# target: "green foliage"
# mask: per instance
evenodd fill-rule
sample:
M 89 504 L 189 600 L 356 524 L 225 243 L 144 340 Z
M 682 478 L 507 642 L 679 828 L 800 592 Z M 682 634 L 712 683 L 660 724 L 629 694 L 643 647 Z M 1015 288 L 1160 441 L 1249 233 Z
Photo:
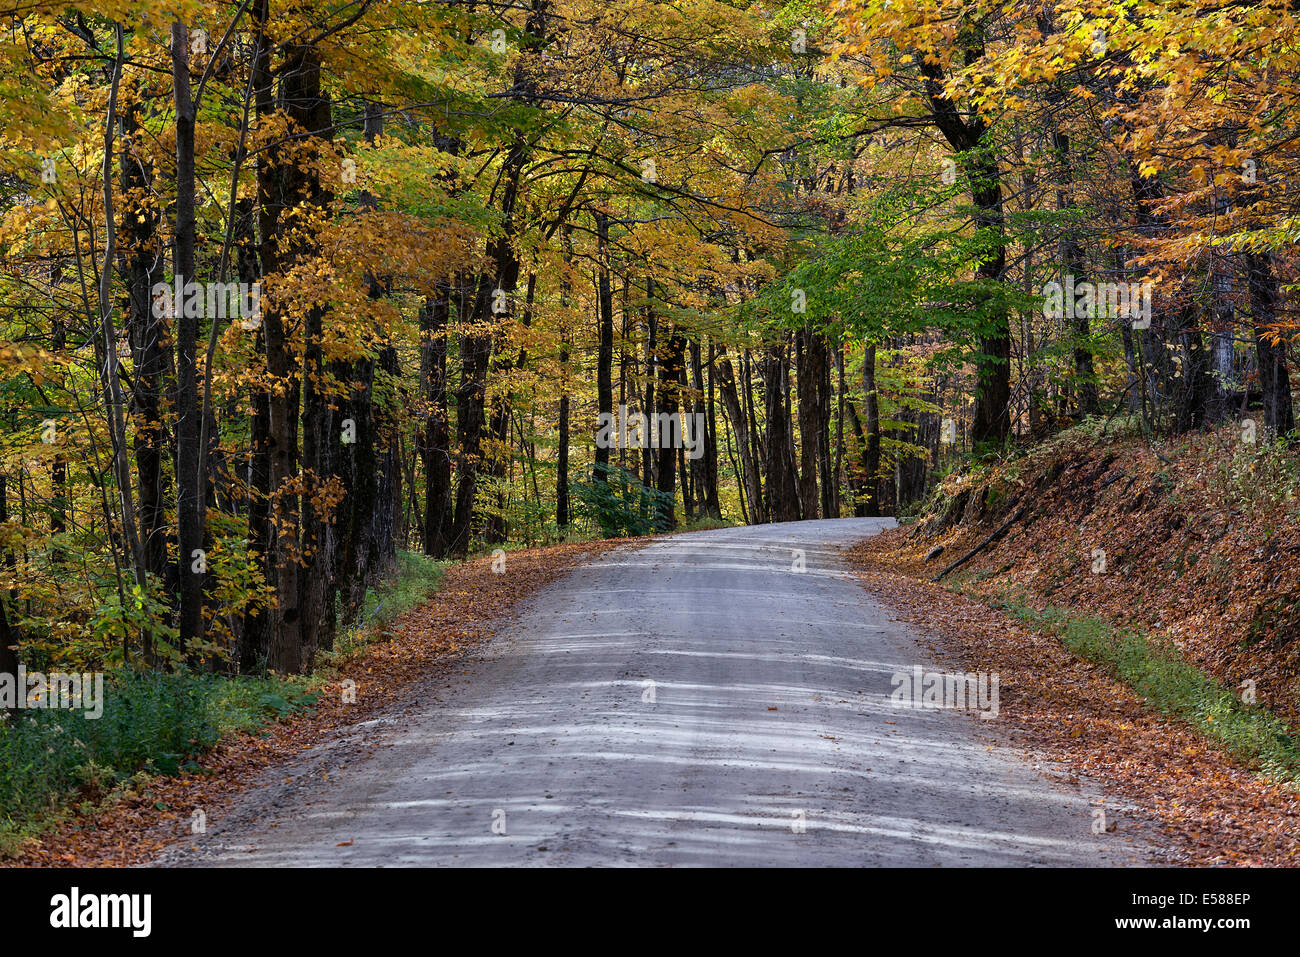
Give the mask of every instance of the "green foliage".
M 949 344 L 931 359 L 937 365 L 956 366 L 1006 313 L 1035 304 L 1003 282 L 969 278 L 978 262 L 990 252 L 988 236 L 955 234 L 948 225 L 926 223 L 923 218 L 938 204 L 944 203 L 952 191 L 920 183 L 877 194 L 862 212 L 860 223 L 849 233 L 808 243 L 800 260 L 741 308 L 741 315 L 753 322 L 768 321 L 793 326 L 810 325 L 874 343 L 908 333 L 942 330 Z M 796 312 L 791 305 L 801 297 L 806 312 Z
M 633 537 L 651 534 L 660 527 L 659 516 L 663 510 L 672 508 L 671 496 L 645 486 L 631 472 L 611 465 L 607 472 L 607 482 L 576 483 L 573 488 L 573 494 L 581 515 L 597 523 L 605 537 Z
M 1295 498 L 1295 493 L 1300 487 L 1300 467 L 1284 439 L 1272 440 L 1261 436 L 1260 441 L 1253 443 L 1238 443 L 1230 457 L 1220 460 L 1215 471 L 1216 484 L 1226 503 L 1250 514 L 1259 514 L 1276 511 Z
M 77 797 L 93 801 L 140 772 L 167 774 L 199 770 L 193 759 L 228 732 L 255 728 L 315 702 L 316 697 L 302 680 L 120 671 L 105 675 L 102 717 L 92 720 L 79 710 L 21 710 L 17 717 L 0 723 L 0 853 L 13 848 L 13 843 L 36 832 L 56 809 Z
M 152 579 L 147 594 L 137 585 L 132 585 L 122 601 L 116 592 L 109 592 L 91 619 L 90 633 L 94 643 L 103 650 L 97 658 L 109 667 L 121 667 L 124 663 L 123 649 L 129 643 L 134 645 L 139 635 L 151 631 L 155 638 L 155 652 L 161 658 L 176 662 L 180 657 L 171 644 L 178 634 L 177 630 L 165 624 L 169 619 L 170 609 L 161 596 L 162 583 Z M 63 656 L 79 662 L 92 659 L 73 648 L 70 655 Z
M 398 551 L 395 574 L 377 583 L 368 590 L 363 613 L 363 621 L 372 625 L 386 623 L 415 607 L 436 592 L 442 577 L 450 563 L 435 559 L 418 552 Z

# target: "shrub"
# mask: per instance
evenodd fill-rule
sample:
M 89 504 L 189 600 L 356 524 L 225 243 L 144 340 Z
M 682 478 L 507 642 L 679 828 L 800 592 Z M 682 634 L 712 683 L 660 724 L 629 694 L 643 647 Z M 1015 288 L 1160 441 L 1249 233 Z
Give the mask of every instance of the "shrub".
M 631 472 L 611 465 L 606 472 L 607 482 L 576 483 L 573 492 L 581 513 L 598 523 L 605 537 L 641 536 L 650 534 L 662 528 L 660 516 L 673 508 L 673 499 L 669 495 L 644 485 Z
M 316 700 L 302 680 L 120 671 L 105 675 L 103 713 L 98 719 L 88 719 L 81 710 L 20 709 L 15 717 L 0 722 L 0 851 L 12 850 L 15 842 L 36 832 L 49 813 L 76 797 L 95 799 L 139 772 L 170 774 L 199 768 L 192 760 L 215 743 L 224 732 L 255 727 Z

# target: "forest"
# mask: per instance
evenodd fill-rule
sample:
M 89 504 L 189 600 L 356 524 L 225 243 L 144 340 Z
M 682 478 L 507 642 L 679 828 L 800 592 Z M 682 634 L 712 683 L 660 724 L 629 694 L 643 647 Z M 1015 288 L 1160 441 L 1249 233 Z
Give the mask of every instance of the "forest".
M 1300 4 L 1292 0 L 513 0 L 180 0 L 22 0 L 3 12 L 0 73 L 0 670 L 107 671 L 132 677 L 308 675 L 367 620 L 374 589 L 421 556 L 441 563 L 533 546 L 721 527 L 847 517 L 912 516 L 951 472 L 995 463 L 1073 427 L 1121 422 L 1143 443 L 1218 430 L 1292 460 L 1296 435 L 1292 393 L 1300 208 Z

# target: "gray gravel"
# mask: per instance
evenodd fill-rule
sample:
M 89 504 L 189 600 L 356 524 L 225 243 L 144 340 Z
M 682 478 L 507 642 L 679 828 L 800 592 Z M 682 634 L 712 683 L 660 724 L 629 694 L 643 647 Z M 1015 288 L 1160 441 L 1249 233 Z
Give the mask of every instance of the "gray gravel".
M 892 675 L 930 664 L 909 631 L 869 597 L 842 564 L 841 549 L 892 523 L 884 519 L 843 519 L 702 532 L 659 539 L 640 549 L 609 552 L 536 595 L 476 656 L 417 691 L 405 709 L 372 721 L 270 773 L 228 812 L 209 814 L 208 831 L 170 849 L 159 864 L 372 866 L 376 865 L 1123 865 L 1146 860 L 1147 851 L 1127 810 L 1095 792 L 1052 782 L 1030 756 L 998 744 L 991 723 L 953 709 L 912 710 L 891 703 Z M 1103 806 L 1116 831 L 1094 835 L 1094 809 Z

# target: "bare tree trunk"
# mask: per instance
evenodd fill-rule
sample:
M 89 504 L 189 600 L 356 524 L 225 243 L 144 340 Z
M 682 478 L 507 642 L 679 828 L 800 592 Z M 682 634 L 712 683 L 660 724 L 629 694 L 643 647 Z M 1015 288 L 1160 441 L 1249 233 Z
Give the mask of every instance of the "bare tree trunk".
M 290 128 L 299 134 L 295 139 L 274 143 L 263 155 L 258 168 L 260 253 L 263 268 L 268 274 L 287 270 L 313 252 L 307 221 L 313 210 L 329 200 L 313 168 L 302 161 L 304 151 L 329 136 L 331 122 L 329 102 L 322 96 L 319 55 L 312 46 L 294 44 L 285 48 L 284 60 L 278 72 L 282 79 L 281 97 Z M 299 673 L 310 665 L 304 634 L 300 561 L 304 556 L 298 496 L 287 491 L 298 478 L 298 416 L 300 401 L 299 371 L 283 307 L 273 301 L 262 309 L 269 375 L 281 385 L 268 396 L 268 436 L 275 515 L 277 614 L 271 629 L 267 666 L 280 673 Z M 254 67 L 258 78 L 254 82 L 259 117 L 269 118 L 275 109 L 270 62 L 270 43 L 260 26 L 266 22 L 267 0 L 258 0 L 254 18 L 259 25 L 259 44 Z M 320 444 L 316 444 L 308 468 L 319 468 Z M 319 615 L 319 608 L 306 609 L 313 618 Z
M 497 505 L 488 523 L 487 541 L 492 544 L 503 544 L 508 538 L 507 505 L 507 464 L 510 459 L 509 442 L 512 402 L 512 396 L 506 387 L 492 401 L 492 432 L 496 448 L 489 468 L 496 488 Z M 528 359 L 526 349 L 522 347 L 516 357 L 511 355 L 509 338 L 498 334 L 497 360 L 493 367 L 495 378 L 507 382 L 513 369 L 523 367 Z M 519 325 L 525 328 L 530 326 L 536 288 L 536 273 L 530 272 L 527 279 L 525 302 Z
M 136 519 L 126 440 L 126 429 L 117 350 L 117 333 L 113 321 L 113 310 L 110 292 L 116 246 L 116 228 L 111 170 L 113 158 L 118 96 L 124 60 L 123 33 L 121 24 L 114 22 L 116 52 L 113 67 L 103 145 L 102 175 L 105 216 L 105 250 L 99 273 L 98 304 L 100 315 L 100 340 L 98 351 L 102 359 L 102 382 L 109 412 L 110 436 L 122 523 L 122 530 L 132 563 L 135 583 L 143 592 L 147 585 L 146 564 Z M 124 639 L 123 650 L 124 659 L 129 662 L 132 654 Z M 119 598 L 125 605 L 120 573 L 118 578 Z
M 191 97 L 189 67 L 189 32 L 185 24 L 177 22 L 171 26 L 171 52 L 176 131 L 177 170 L 173 267 L 178 298 L 173 304 L 176 320 L 176 457 L 180 627 L 179 643 L 182 650 L 203 637 L 203 590 L 206 562 L 198 557 L 205 543 L 200 497 L 201 471 L 206 467 L 201 442 L 201 422 L 197 387 L 198 311 L 189 307 L 187 290 L 196 283 L 195 268 L 195 112 Z
M 556 523 L 558 536 L 562 541 L 566 536 L 565 530 L 570 523 L 569 458 L 570 452 L 570 338 L 566 320 L 572 297 L 571 271 L 574 257 L 572 243 L 571 224 L 566 221 L 562 235 L 562 247 L 564 251 L 564 273 L 562 283 L 562 308 L 566 311 L 565 318 L 561 318 L 559 359 L 560 367 L 560 397 L 558 405 L 558 438 L 556 492 Z
M 753 524 L 761 524 L 765 521 L 761 507 L 762 497 L 759 472 L 753 455 L 747 416 L 740 400 L 732 364 L 725 352 L 720 352 L 717 361 L 719 385 L 727 415 L 730 420 L 740 461 L 740 480 L 749 503 L 749 521 Z
M 609 266 L 609 217 L 603 212 L 597 212 L 595 216 L 597 231 L 597 252 L 599 264 L 598 289 L 598 344 L 597 367 L 597 396 L 598 412 L 602 417 L 613 416 L 612 373 L 613 349 L 613 305 Z M 593 480 L 598 483 L 606 482 L 611 450 L 597 446 L 595 450 L 595 460 Z
M 480 466 L 485 404 L 487 368 L 491 350 L 491 338 L 484 333 L 472 332 L 461 338 L 461 375 L 456 394 L 458 452 L 456 499 L 452 533 L 452 550 L 463 555 L 468 551 L 474 530 L 474 511 L 478 470 Z M 481 277 L 471 307 L 472 313 L 477 320 L 488 310 L 491 291 L 487 277 Z
M 798 486 L 801 512 L 804 517 L 812 519 L 818 517 L 818 466 L 820 458 L 820 412 L 818 405 L 820 398 L 818 352 L 815 342 L 816 336 L 804 328 L 795 333 L 796 378 L 798 393 L 798 410 L 800 461 Z
M 138 480 L 142 544 L 147 573 L 163 586 L 164 600 L 173 602 L 178 588 L 177 566 L 168 559 L 169 523 L 167 513 L 167 481 L 163 467 L 163 453 L 167 439 L 161 418 L 167 365 L 163 347 L 169 336 L 164 316 L 155 316 L 152 306 L 152 287 L 163 278 L 161 255 L 157 247 L 160 219 L 156 204 L 130 200 L 145 196 L 153 187 L 153 171 L 137 141 L 140 129 L 139 104 L 135 104 L 123 115 L 120 160 L 122 191 L 130 204 L 122 211 L 120 268 L 127 293 L 127 317 L 134 373 L 130 385 L 132 415 L 137 424 L 132 443 Z M 145 634 L 141 653 L 147 665 L 155 664 L 151 635 Z
M 1002 281 L 1006 261 L 1006 237 L 999 164 L 990 142 L 990 130 L 979 112 L 964 116 L 946 93 L 945 77 L 937 61 L 923 60 L 921 68 L 925 78 L 925 87 L 936 125 L 953 148 L 964 156 L 973 201 L 978 210 L 975 226 L 988 237 L 989 250 L 974 272 L 977 280 Z M 977 443 L 1002 443 L 1010 434 L 1010 338 L 1009 317 L 1004 306 L 993 304 L 988 322 L 992 330 L 981 338 L 971 439 Z M 962 30 L 961 37 L 968 59 L 983 54 L 982 25 L 974 24 Z
M 652 277 L 646 277 L 646 322 L 647 328 L 644 401 L 642 411 L 646 418 L 648 426 L 652 428 L 656 411 L 656 390 L 655 386 L 658 369 L 657 341 L 658 317 L 654 304 L 654 283 Z M 642 483 L 647 486 L 657 486 L 654 451 L 648 442 L 642 452 Z
M 707 439 L 705 459 L 707 479 L 705 507 L 707 513 L 721 519 L 722 515 L 719 493 L 719 473 L 718 462 L 719 454 L 715 388 L 716 366 L 716 344 L 710 336 L 708 359 L 706 413 Z
M 1079 310 L 1075 318 L 1075 333 L 1076 341 L 1073 351 L 1078 412 L 1082 416 L 1095 414 L 1098 408 L 1099 398 L 1095 375 L 1093 355 L 1089 343 L 1091 334 L 1089 317 L 1086 310 Z M 1070 152 L 1071 147 L 1069 135 L 1057 128 L 1052 133 L 1053 146 L 1056 156 L 1058 178 L 1057 195 L 1057 207 L 1061 212 L 1073 209 L 1073 169 Z M 1073 225 L 1065 225 L 1060 240 L 1060 258 L 1068 275 L 1073 276 L 1076 283 L 1084 281 L 1084 263 L 1083 252 Z
M 1295 423 L 1284 339 L 1275 337 L 1272 327 L 1276 323 L 1279 296 L 1278 283 L 1273 269 L 1271 253 L 1249 253 L 1246 257 L 1252 318 L 1263 398 L 1266 426 L 1279 436 L 1285 436 L 1294 431 Z
M 16 679 L 19 662 L 17 648 L 21 635 L 16 625 L 11 623 L 9 604 L 16 596 L 12 590 L 0 591 L 0 675 L 9 675 Z M 0 525 L 6 524 L 9 520 L 6 476 L 0 472 Z M 16 562 L 12 550 L 6 547 L 3 556 L 3 563 L 6 569 L 11 575 Z M 17 717 L 19 712 L 16 706 L 2 713 L 11 720 Z
M 706 410 L 706 399 L 701 358 L 702 349 L 698 339 L 691 339 L 690 344 L 690 357 L 693 398 L 691 406 L 691 418 L 694 442 L 702 444 L 702 449 L 692 449 L 690 467 L 698 512 L 701 517 L 721 517 L 717 506 L 716 465 L 711 466 L 710 460 L 716 461 L 716 448 L 710 427 L 711 415 Z
M 427 300 L 421 314 L 421 374 L 427 410 L 419 448 L 425 476 L 425 507 L 422 549 L 426 555 L 444 559 L 450 552 L 452 543 L 452 502 L 449 418 L 447 399 L 447 345 L 448 323 L 452 302 L 452 292 L 450 283 L 440 283 L 437 295 Z
M 798 521 L 801 517 L 797 471 L 795 463 L 789 401 L 789 371 L 788 342 L 779 342 L 768 346 L 761 364 L 765 406 L 766 442 L 764 463 L 769 514 L 773 522 Z
M 670 327 L 667 339 L 667 347 L 663 362 L 658 364 L 659 398 L 657 412 L 661 412 L 666 421 L 677 418 L 682 408 L 680 397 L 680 384 L 683 372 L 685 348 L 685 337 L 675 325 Z M 652 437 L 657 436 L 659 440 L 656 471 L 656 488 L 666 499 L 660 503 L 657 525 L 661 531 L 672 530 L 677 524 L 675 509 L 676 481 L 675 459 L 677 450 L 672 442 L 663 440 L 671 437 L 662 435 L 654 420 L 651 420 L 650 429 Z
M 863 379 L 866 443 L 863 453 L 863 465 L 866 472 L 866 485 L 870 498 L 866 505 L 865 515 L 874 517 L 881 515 L 880 500 L 881 432 L 876 373 L 876 344 L 867 344 L 864 352 Z

